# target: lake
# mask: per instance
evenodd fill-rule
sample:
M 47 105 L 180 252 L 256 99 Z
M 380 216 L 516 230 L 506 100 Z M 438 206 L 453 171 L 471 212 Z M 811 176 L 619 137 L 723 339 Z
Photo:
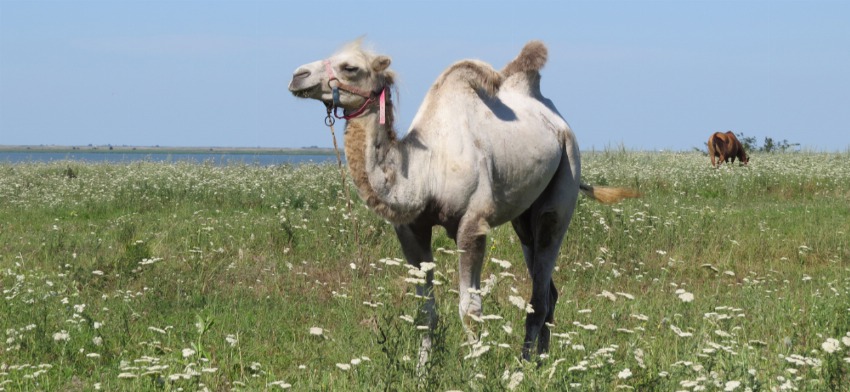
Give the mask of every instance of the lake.
M 213 153 L 149 152 L 86 152 L 82 151 L 64 152 L 30 151 L 0 151 L 0 163 L 27 163 L 38 162 L 69 161 L 124 163 L 141 161 L 160 162 L 182 162 L 211 163 L 217 165 L 239 164 L 268 165 L 315 163 L 336 163 L 337 159 L 335 155 L 284 154 L 280 153 L 235 153 L 231 152 Z

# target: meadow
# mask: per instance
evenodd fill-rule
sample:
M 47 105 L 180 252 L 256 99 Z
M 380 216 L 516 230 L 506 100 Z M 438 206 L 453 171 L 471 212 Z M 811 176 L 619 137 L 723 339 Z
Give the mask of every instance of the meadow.
M 0 165 L 0 391 L 396 390 L 459 391 L 526 390 L 637 391 L 850 391 L 850 152 L 753 154 L 749 166 L 727 165 L 712 170 L 707 156 L 696 152 L 605 151 L 583 154 L 583 178 L 591 184 L 639 188 L 644 197 L 606 207 L 582 197 L 562 249 L 554 278 L 560 294 L 550 353 L 526 363 L 519 359 L 530 287 L 517 238 L 509 225 L 492 229 L 484 273 L 484 316 L 478 325 L 479 342 L 468 344 L 457 314 L 456 245 L 435 227 L 438 323 L 430 362 L 418 367 L 418 346 L 423 332 L 414 285 L 421 273 L 406 266 L 391 227 L 365 208 L 352 189 L 344 189 L 337 165 L 276 166 L 141 162 L 114 164 L 71 161 Z

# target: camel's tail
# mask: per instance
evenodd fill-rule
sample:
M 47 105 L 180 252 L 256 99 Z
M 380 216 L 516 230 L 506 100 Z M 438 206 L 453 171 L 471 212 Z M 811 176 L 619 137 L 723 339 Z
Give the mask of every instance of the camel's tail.
M 522 72 L 536 72 L 543 68 L 547 61 L 548 57 L 548 51 L 545 45 L 540 41 L 530 41 L 524 46 L 519 55 L 504 68 L 500 73 L 506 78 L 514 74 Z
M 580 187 L 581 192 L 587 196 L 595 200 L 604 204 L 613 204 L 627 198 L 636 198 L 641 196 L 641 194 L 635 190 L 629 188 L 625 188 L 601 186 L 592 186 L 582 183 L 581 182 Z

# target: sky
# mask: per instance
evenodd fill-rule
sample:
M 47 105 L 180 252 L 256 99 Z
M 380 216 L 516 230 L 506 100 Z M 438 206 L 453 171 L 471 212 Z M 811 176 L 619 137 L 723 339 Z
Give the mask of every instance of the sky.
M 320 102 L 295 98 L 286 90 L 293 71 L 300 65 L 328 57 L 347 42 L 362 37 L 374 51 L 390 56 L 399 81 L 397 128 L 404 135 L 428 88 L 445 67 L 467 57 L 484 60 L 501 70 L 529 40 L 540 39 L 549 47 L 549 60 L 542 72 L 541 89 L 573 128 L 582 149 L 685 150 L 704 147 L 710 133 L 728 130 L 757 138 L 760 145 L 765 137 L 819 151 L 849 151 L 850 139 L 850 1 L 727 0 L 723 1 L 343 1 L 88 1 L 0 0 L 0 145 L 110 145 L 197 147 L 331 147 L 333 139 L 323 121 L 326 112 Z

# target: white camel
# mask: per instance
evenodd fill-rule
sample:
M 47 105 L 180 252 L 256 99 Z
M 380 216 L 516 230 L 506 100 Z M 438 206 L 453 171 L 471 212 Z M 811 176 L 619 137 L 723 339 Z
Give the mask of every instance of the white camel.
M 536 341 L 538 354 L 548 351 L 550 335 L 546 322 L 552 322 L 558 295 L 552 277 L 558 252 L 574 211 L 579 191 L 606 204 L 638 195 L 629 189 L 590 186 L 580 183 L 580 154 L 573 132 L 551 102 L 540 94 L 540 71 L 547 59 L 547 48 L 539 41 L 528 42 L 518 57 L 500 71 L 481 61 L 465 60 L 453 64 L 439 76 L 427 94 L 405 137 L 398 140 L 393 124 L 394 113 L 390 90 L 395 80 L 390 58 L 365 50 L 357 40 L 329 58 L 303 65 L 295 70 L 288 88 L 295 96 L 323 101 L 329 110 L 342 107 L 346 121 L 344 146 L 347 162 L 359 194 L 370 208 L 394 225 L 405 259 L 414 266 L 434 261 L 431 246 L 432 226 L 442 225 L 461 251 L 459 263 L 459 313 L 466 329 L 471 325 L 469 315 L 481 317 L 480 279 L 489 229 L 510 221 L 519 238 L 533 286 L 530 302 L 533 311 L 527 315 L 522 353 L 527 360 Z M 433 328 L 436 318 L 432 288 L 433 275 L 429 273 L 417 292 L 428 297 L 424 309 Z M 424 339 L 423 348 L 430 348 L 430 338 Z

